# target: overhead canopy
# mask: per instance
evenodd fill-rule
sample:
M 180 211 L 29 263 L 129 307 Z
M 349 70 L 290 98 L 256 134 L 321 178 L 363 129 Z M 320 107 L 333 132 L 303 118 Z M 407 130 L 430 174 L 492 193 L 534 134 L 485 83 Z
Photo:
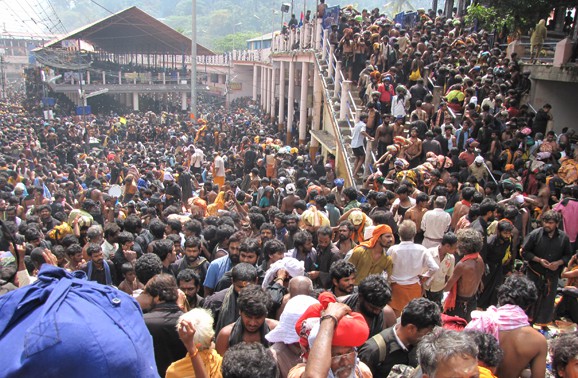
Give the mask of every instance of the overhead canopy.
M 171 28 L 138 8 L 133 6 L 74 31 L 44 45 L 43 48 L 58 47 L 64 47 L 63 42 L 69 40 L 83 40 L 93 45 L 96 50 L 105 51 L 110 53 L 127 54 L 133 53 L 140 54 L 154 54 L 191 55 L 191 39 Z M 197 44 L 197 55 L 214 55 L 214 53 L 201 45 Z

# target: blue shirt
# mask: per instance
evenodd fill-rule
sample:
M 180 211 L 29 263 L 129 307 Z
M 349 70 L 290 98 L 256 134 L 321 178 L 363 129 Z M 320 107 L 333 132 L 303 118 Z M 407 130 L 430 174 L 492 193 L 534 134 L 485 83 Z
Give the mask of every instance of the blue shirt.
M 211 289 L 215 288 L 218 282 L 224 274 L 232 268 L 232 263 L 228 255 L 214 260 L 209 266 L 207 271 L 205 280 L 203 285 Z

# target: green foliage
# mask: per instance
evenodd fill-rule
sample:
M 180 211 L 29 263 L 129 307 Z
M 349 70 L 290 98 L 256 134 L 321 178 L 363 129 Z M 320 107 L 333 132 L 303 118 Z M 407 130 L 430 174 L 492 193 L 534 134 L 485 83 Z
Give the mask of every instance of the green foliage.
M 473 25 L 477 21 L 479 29 L 485 29 L 487 30 L 495 27 L 495 23 L 497 19 L 497 10 L 493 7 L 489 6 L 485 6 L 477 4 L 472 4 L 467 9 L 467 13 L 465 17 L 465 23 L 468 25 Z
M 496 13 L 496 21 L 499 27 L 505 23 L 511 30 L 518 30 L 525 31 L 533 27 L 542 18 L 546 18 L 552 9 L 562 3 L 568 5 L 569 1 L 565 0 L 490 0 L 485 1 L 489 7 L 494 9 Z
M 228 35 L 221 37 L 215 39 L 213 45 L 213 51 L 217 53 L 221 53 L 233 50 L 241 50 L 246 49 L 246 40 L 251 39 L 263 34 L 252 32 L 239 32 L 237 33 Z

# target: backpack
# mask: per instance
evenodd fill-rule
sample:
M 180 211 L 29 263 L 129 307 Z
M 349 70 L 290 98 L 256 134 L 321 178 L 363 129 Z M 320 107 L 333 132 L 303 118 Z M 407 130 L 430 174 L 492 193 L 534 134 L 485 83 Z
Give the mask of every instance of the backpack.
M 3 377 L 21 377 L 60 376 L 97 378 L 104 377 L 158 377 L 154 354 L 152 338 L 145 324 L 140 307 L 134 298 L 114 288 L 86 280 L 86 275 L 81 271 L 70 273 L 63 269 L 44 264 L 41 268 L 36 282 L 0 297 L 0 308 L 3 315 L 0 319 L 0 348 L 10 353 L 0 353 L 0 362 Z

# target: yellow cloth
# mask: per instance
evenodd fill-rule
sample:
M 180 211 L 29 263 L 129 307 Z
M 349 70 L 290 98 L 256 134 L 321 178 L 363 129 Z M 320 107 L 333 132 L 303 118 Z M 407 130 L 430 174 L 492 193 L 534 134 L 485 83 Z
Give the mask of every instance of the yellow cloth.
M 214 176 L 213 179 L 213 183 L 218 185 L 220 190 L 221 189 L 222 189 L 225 183 L 225 176 Z
M 224 210 L 225 206 L 225 192 L 221 191 L 222 192 L 219 192 L 213 204 L 207 206 L 207 212 L 208 216 L 217 216 L 218 214 L 218 210 Z
M 330 222 L 328 218 L 323 214 L 319 212 L 315 206 L 311 206 L 310 208 L 302 213 L 301 218 L 302 224 L 305 226 L 313 226 L 315 227 L 330 226 Z
M 354 249 L 349 261 L 356 267 L 357 275 L 356 273 L 355 284 L 358 285 L 366 277 L 373 274 L 382 274 L 385 270 L 389 276 L 391 273 L 393 264 L 391 258 L 384 253 L 381 256 L 377 261 L 373 261 L 373 258 L 371 250 L 364 246 L 358 246 Z
M 217 353 L 215 349 L 210 349 L 204 350 L 198 352 L 203 362 L 209 378 L 222 378 L 221 368 L 222 362 L 222 357 Z M 185 357 L 172 363 L 167 370 L 165 377 L 168 378 L 194 378 L 195 374 L 188 352 Z
M 479 378 L 497 378 L 490 370 L 484 367 L 480 366 L 478 366 L 479 374 Z

